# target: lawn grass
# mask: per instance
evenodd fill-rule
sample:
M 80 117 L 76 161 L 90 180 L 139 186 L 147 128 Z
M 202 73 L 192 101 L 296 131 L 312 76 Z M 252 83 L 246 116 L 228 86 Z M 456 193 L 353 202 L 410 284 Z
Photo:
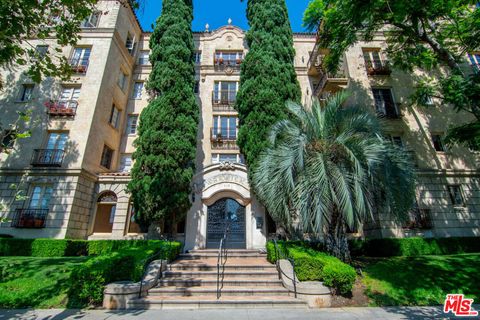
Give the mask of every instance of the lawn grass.
M 67 295 L 68 289 L 68 282 L 72 269 L 88 260 L 90 257 L 66 257 L 52 258 L 30 257 L 0 257 L 0 308 L 62 308 L 67 306 L 68 299 Z
M 362 270 L 364 275 L 363 282 L 366 287 L 366 292 L 372 306 L 407 305 L 436 305 L 443 304 L 447 293 L 463 293 L 469 298 L 473 298 L 476 303 L 480 302 L 480 254 L 459 254 L 459 255 L 403 257 L 396 257 L 380 259 L 367 259 L 362 262 L 363 266 Z

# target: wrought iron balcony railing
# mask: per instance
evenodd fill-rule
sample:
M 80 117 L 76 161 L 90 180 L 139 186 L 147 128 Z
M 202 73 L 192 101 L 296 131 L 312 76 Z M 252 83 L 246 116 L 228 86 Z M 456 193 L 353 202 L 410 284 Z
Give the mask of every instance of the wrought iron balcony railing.
M 79 74 L 86 74 L 89 64 L 89 58 L 83 59 L 73 58 L 68 60 L 73 72 Z
M 367 74 L 370 75 L 390 75 L 391 73 L 391 69 L 389 63 L 386 61 L 366 61 L 366 66 Z
M 243 59 L 229 60 L 221 58 L 215 58 L 214 61 L 214 69 L 218 71 L 224 71 L 228 72 L 229 71 L 234 72 L 238 72 L 240 71 L 240 67 L 243 61 Z
M 221 130 L 219 131 L 212 128 L 211 131 L 211 137 L 212 149 L 227 150 L 237 150 L 239 149 L 236 143 L 237 135 L 237 131 L 236 129 L 228 130 Z
M 76 115 L 76 111 L 78 106 L 78 102 L 75 100 L 58 100 L 56 101 L 50 100 L 46 102 L 45 101 L 45 106 L 47 109 L 47 113 L 51 116 L 58 116 L 73 117 Z
M 45 226 L 46 218 L 48 214 L 48 209 L 32 209 L 26 208 L 28 209 L 17 209 L 10 226 L 17 228 L 44 228 Z
M 236 91 L 225 90 L 221 90 L 219 91 L 213 91 L 212 94 L 212 100 L 213 110 L 216 111 L 234 111 L 233 105 L 234 107 L 236 100 Z
M 41 167 L 61 167 L 65 156 L 65 151 L 61 149 L 35 149 L 34 152 L 33 157 L 31 162 L 32 166 Z

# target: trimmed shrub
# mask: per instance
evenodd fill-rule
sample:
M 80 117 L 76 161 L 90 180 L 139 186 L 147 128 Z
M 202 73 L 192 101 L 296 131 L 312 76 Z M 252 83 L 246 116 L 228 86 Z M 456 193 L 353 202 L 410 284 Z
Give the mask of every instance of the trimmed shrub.
M 347 264 L 341 262 L 339 263 L 328 263 L 322 268 L 323 283 L 327 286 L 334 288 L 342 294 L 346 294 L 352 291 L 353 286 L 355 282 L 356 276 L 356 272 L 354 268 Z
M 312 248 L 308 242 L 292 241 L 278 241 L 279 249 L 288 251 L 288 257 L 293 259 L 295 263 L 295 273 L 300 281 L 322 281 L 326 285 L 333 288 L 337 292 L 344 294 L 350 292 L 353 287 L 356 277 L 355 269 L 349 265 L 344 263 L 338 259 L 323 252 L 318 251 Z M 274 243 L 270 241 L 266 245 L 267 251 L 267 259 L 272 263 L 276 262 L 276 255 Z M 318 243 L 313 246 L 319 249 Z
M 169 242 L 161 240 L 97 240 L 93 241 L 62 239 L 2 239 L 0 241 L 0 256 L 25 256 L 48 257 L 79 256 L 93 256 L 106 255 L 121 250 L 131 248 L 145 248 L 151 246 L 155 247 L 162 252 L 160 259 L 174 260 L 181 250 L 183 246 L 178 242 Z
M 404 239 L 391 238 L 362 240 L 353 240 L 349 243 L 352 255 L 358 256 L 362 255 L 374 257 L 407 256 L 432 255 L 443 255 L 450 254 L 471 253 L 480 252 L 480 237 L 429 238 L 413 237 Z
M 121 249 L 117 251 L 95 257 L 89 260 L 80 267 L 74 270 L 70 278 L 69 307 L 82 307 L 86 305 L 98 305 L 102 302 L 105 285 L 112 282 L 119 281 L 138 281 L 142 278 L 145 266 L 153 260 L 162 259 L 173 260 L 181 250 L 182 246 L 180 242 L 174 242 L 168 243 L 164 241 L 156 240 L 148 241 L 136 242 L 136 246 Z M 108 245 L 103 244 L 95 248 L 103 247 L 107 251 Z M 126 244 L 122 242 L 117 242 L 121 246 Z

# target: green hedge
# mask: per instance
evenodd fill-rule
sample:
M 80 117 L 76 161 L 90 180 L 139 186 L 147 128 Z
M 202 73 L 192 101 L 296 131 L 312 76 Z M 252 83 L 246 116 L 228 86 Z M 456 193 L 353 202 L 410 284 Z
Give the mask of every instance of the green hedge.
M 441 238 L 429 238 L 413 237 L 411 238 L 404 238 L 400 239 L 396 238 L 372 239 L 366 240 L 354 240 L 350 241 L 350 248 L 352 255 L 357 256 L 385 257 L 396 256 L 409 256 L 432 255 L 445 255 L 450 254 L 473 253 L 480 252 L 480 237 L 463 237 Z
M 144 267 L 153 257 L 157 258 L 156 254 L 161 248 L 160 246 L 153 244 L 148 246 L 139 246 L 120 250 L 106 255 L 102 255 L 95 257 L 73 270 L 72 274 L 69 280 L 69 307 L 82 307 L 88 305 L 97 305 L 101 304 L 103 297 L 103 292 L 106 284 L 117 281 L 140 281 Z M 159 258 L 165 258 L 162 253 Z
M 82 256 L 95 256 L 106 255 L 123 249 L 132 248 L 144 248 L 153 245 L 165 252 L 165 258 L 169 260 L 173 260 L 181 250 L 181 244 L 177 242 L 168 242 L 160 240 L 95 240 L 91 241 L 83 240 L 59 239 L 34 239 L 0 238 L 0 256 L 24 256 L 47 257 Z
M 323 252 L 311 248 L 310 243 L 296 242 L 290 242 L 278 241 L 279 249 L 287 252 L 288 256 L 294 260 L 295 264 L 295 271 L 297 276 L 300 281 L 322 281 L 326 285 L 333 288 L 341 294 L 345 294 L 351 291 L 356 278 L 356 273 L 354 268 L 349 265 L 344 263 L 338 259 Z M 277 261 L 276 252 L 273 242 L 267 242 L 267 259 L 273 263 Z

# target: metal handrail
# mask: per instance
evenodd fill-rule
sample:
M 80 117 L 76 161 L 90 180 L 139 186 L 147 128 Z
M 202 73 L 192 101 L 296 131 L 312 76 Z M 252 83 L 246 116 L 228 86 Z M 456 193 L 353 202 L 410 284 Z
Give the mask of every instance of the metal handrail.
M 217 298 L 218 300 L 221 296 L 221 289 L 223 289 L 224 274 L 225 270 L 225 265 L 227 261 L 228 257 L 227 241 L 229 230 L 229 225 L 227 221 L 226 224 L 224 234 L 221 240 L 220 240 L 218 256 L 217 261 Z M 221 275 L 220 272 L 220 268 L 222 268 Z
M 275 247 L 276 267 L 279 274 L 279 279 L 281 279 L 282 275 L 282 274 L 288 279 L 292 281 L 294 290 L 294 295 L 296 299 L 297 297 L 297 290 L 296 288 L 297 282 L 295 279 L 295 263 L 294 259 L 290 258 L 282 252 L 282 256 L 280 253 L 279 247 L 276 239 L 273 239 Z M 292 265 L 293 275 L 292 279 L 286 274 L 281 269 L 279 265 L 279 260 L 280 260 L 283 259 L 288 260 Z
M 140 280 L 140 288 L 138 298 L 142 298 L 143 285 L 145 273 L 149 264 L 148 260 L 153 261 L 159 256 L 163 253 L 163 250 L 159 250 L 158 252 L 151 256 L 147 257 L 144 261 L 144 263 L 142 271 L 142 277 Z M 168 247 L 168 251 L 166 252 L 170 252 L 171 246 L 172 241 L 170 237 L 167 236 L 164 240 L 167 241 Z M 163 270 L 163 263 L 164 259 L 161 260 L 160 270 L 162 270 Z M 160 278 L 162 275 L 162 271 L 161 271 L 159 275 Z

